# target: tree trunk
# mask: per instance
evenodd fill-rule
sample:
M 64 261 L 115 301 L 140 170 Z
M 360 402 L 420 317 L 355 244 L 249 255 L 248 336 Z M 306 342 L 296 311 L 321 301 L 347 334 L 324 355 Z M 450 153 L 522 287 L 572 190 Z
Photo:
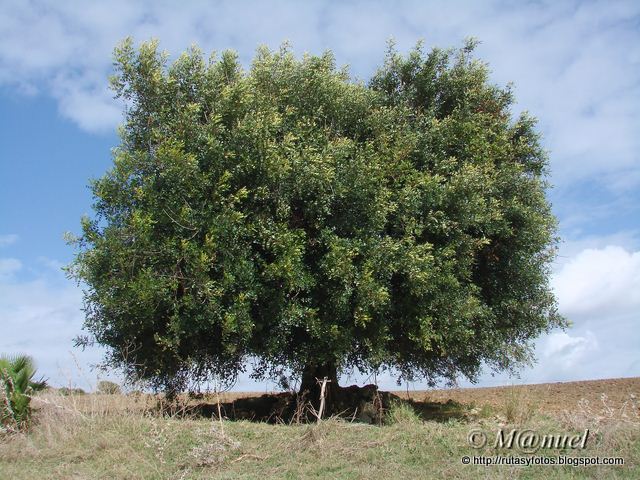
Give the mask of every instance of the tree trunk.
M 323 416 L 326 417 L 336 413 L 334 410 L 334 405 L 337 400 L 339 389 L 336 366 L 332 363 L 327 363 L 323 364 L 308 364 L 304 369 L 299 394 L 300 398 L 304 398 L 305 401 L 310 402 L 314 409 L 318 411 L 320 404 L 321 381 L 327 376 L 328 381 L 325 393 L 325 407 Z

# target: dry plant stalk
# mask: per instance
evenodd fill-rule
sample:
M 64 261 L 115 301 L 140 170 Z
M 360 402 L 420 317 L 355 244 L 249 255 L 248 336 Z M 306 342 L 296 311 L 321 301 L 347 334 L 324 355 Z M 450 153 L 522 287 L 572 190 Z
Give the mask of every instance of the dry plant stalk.
M 580 429 L 586 426 L 596 426 L 599 431 L 602 426 L 610 424 L 624 424 L 634 426 L 640 426 L 640 406 L 636 394 L 630 394 L 628 399 L 617 409 L 611 406 L 609 402 L 609 397 L 603 392 L 600 397 L 601 405 L 599 408 L 593 407 L 587 399 L 583 398 L 578 401 L 577 410 L 562 412 L 562 419 L 569 427 Z
M 320 422 L 322 418 L 323 413 L 324 413 L 326 397 L 326 389 L 327 383 L 331 381 L 325 376 L 323 380 L 315 379 L 321 384 L 320 397 L 320 403 L 319 410 L 317 416 L 317 421 Z
M 297 392 L 295 396 L 296 402 L 295 410 L 289 424 L 296 424 L 296 425 L 301 423 L 305 413 L 307 409 L 306 392 L 301 393 L 303 394 L 297 394 Z

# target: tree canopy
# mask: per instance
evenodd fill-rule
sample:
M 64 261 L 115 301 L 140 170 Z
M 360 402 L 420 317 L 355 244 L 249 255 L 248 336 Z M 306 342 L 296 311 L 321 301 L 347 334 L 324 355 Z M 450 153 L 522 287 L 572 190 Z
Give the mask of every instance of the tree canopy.
M 299 374 L 319 366 L 367 371 L 391 369 L 405 378 L 421 378 L 431 382 L 463 376 L 475 381 L 484 364 L 498 371 L 517 367 L 531 358 L 531 340 L 552 328 L 563 324 L 548 282 L 556 245 L 556 222 L 546 198 L 547 156 L 530 115 L 512 115 L 513 91 L 490 83 L 487 65 L 473 58 L 473 41 L 458 49 L 423 51 L 420 45 L 405 56 L 390 47 L 383 65 L 368 83 L 352 81 L 346 68 L 338 68 L 331 52 L 297 58 L 286 46 L 276 52 L 261 47 L 245 72 L 235 53 L 227 51 L 206 61 L 195 46 L 171 63 L 152 41 L 135 48 L 129 39 L 116 48 L 112 88 L 127 106 L 111 170 L 92 183 L 95 215 L 82 221 L 82 234 L 76 238 L 77 255 L 69 273 L 85 285 L 86 337 L 108 347 L 108 362 L 133 377 L 170 390 L 214 376 L 232 381 L 251 362 L 255 377 L 274 376 L 285 370 Z

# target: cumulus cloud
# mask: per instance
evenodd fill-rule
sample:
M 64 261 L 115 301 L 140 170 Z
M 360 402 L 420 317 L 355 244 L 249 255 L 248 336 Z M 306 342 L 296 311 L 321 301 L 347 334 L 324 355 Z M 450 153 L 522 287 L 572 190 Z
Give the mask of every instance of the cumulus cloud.
M 635 250 L 635 236 L 627 232 L 612 236 L 590 237 L 569 243 L 569 251 L 574 251 L 557 269 L 552 278 L 552 285 L 558 299 L 560 311 L 573 325 L 565 332 L 554 332 L 540 339 L 537 345 L 538 364 L 532 370 L 524 372 L 523 379 L 530 381 L 542 381 L 636 376 L 640 374 L 640 352 L 637 347 L 640 343 L 640 251 Z M 625 245 L 606 245 L 606 241 L 615 238 L 622 240 Z M 577 247 L 586 247 L 578 251 Z
M 552 287 L 558 299 L 560 311 L 572 324 L 566 331 L 553 331 L 539 338 L 535 343 L 536 364 L 521 370 L 516 377 L 504 373 L 495 375 L 487 372 L 480 378 L 480 385 L 485 386 L 552 382 L 640 376 L 640 298 L 640 253 L 637 249 L 638 242 L 634 232 L 621 232 L 617 234 L 601 236 L 588 236 L 566 242 L 561 252 L 564 257 L 556 266 L 552 279 Z M 616 245 L 608 243 L 618 240 L 622 244 Z M 461 385 L 470 386 L 469 382 L 462 381 Z
M 78 385 L 86 389 L 91 388 L 95 384 L 96 372 L 91 371 L 91 365 L 100 362 L 102 351 L 96 348 L 82 352 L 73 347 L 73 338 L 80 333 L 83 321 L 81 292 L 76 286 L 66 282 L 59 273 L 41 271 L 30 279 L 24 280 L 14 276 L 0 275 L 0 324 L 2 328 L 0 339 L 0 351 L 4 354 L 28 354 L 34 358 L 40 375 L 44 375 L 52 385 Z M 0 273 L 5 263 L 3 258 L 0 262 Z M 16 259 L 14 265 L 23 265 Z
M 8 246 L 13 244 L 17 242 L 19 237 L 15 234 L 4 234 L 0 235 L 0 248 Z
M 552 279 L 552 285 L 557 296 L 561 313 L 573 324 L 566 332 L 554 332 L 541 339 L 537 345 L 538 364 L 530 371 L 524 372 L 523 379 L 531 381 L 542 381 L 633 376 L 640 375 L 640 352 L 637 347 L 640 343 L 640 251 L 635 249 L 637 242 L 634 235 L 627 232 L 612 236 L 590 237 L 569 243 L 569 258 L 558 267 Z M 624 245 L 606 245 L 607 241 L 614 238 L 621 239 Z
M 598 348 L 598 342 L 593 332 L 587 331 L 585 336 L 572 336 L 564 332 L 554 332 L 547 337 L 541 348 L 543 357 L 546 360 L 551 359 L 563 369 L 568 370 L 576 367 L 580 361 L 584 361 L 586 355 L 593 354 Z
M 628 251 L 633 251 L 640 242 L 638 236 L 638 232 L 634 230 L 623 230 L 611 234 L 599 235 L 592 234 L 583 236 L 576 238 L 568 238 L 563 240 L 561 244 L 555 270 L 558 272 L 567 261 L 572 259 L 585 250 L 600 250 L 610 246 L 616 246 Z
M 17 271 L 18 272 L 22 267 L 22 263 L 18 260 L 14 258 L 0 258 L 0 280 L 11 279 Z
M 630 252 L 619 246 L 610 246 L 600 249 L 585 249 L 564 265 L 558 273 L 554 276 L 553 285 L 559 299 L 561 309 L 569 318 L 575 317 L 581 320 L 600 317 L 604 315 L 613 315 L 632 311 L 640 308 L 640 252 Z
M 129 34 L 139 41 L 159 37 L 162 47 L 175 54 L 196 42 L 206 52 L 228 48 L 236 49 L 247 65 L 259 43 L 275 47 L 290 39 L 297 52 L 310 51 L 316 53 L 331 47 L 340 63 L 349 63 L 356 76 L 367 79 L 382 59 L 386 41 L 393 36 L 404 51 L 422 37 L 428 45 L 458 46 L 466 36 L 475 36 L 483 41 L 479 54 L 491 63 L 495 80 L 502 84 L 514 81 L 520 109 L 529 109 L 539 117 L 550 149 L 556 183 L 565 184 L 592 177 L 613 189 L 628 190 L 640 182 L 638 155 L 640 118 L 640 37 L 636 27 L 640 14 L 640 4 L 634 1 L 606 2 L 530 2 L 507 5 L 502 2 L 450 2 L 442 6 L 413 0 L 395 4 L 355 1 L 326 4 L 320 2 L 254 1 L 193 2 L 178 6 L 163 2 L 128 2 L 121 0 L 105 3 L 37 1 L 31 2 L 10 1 L 5 3 L 0 21 L 0 83 L 28 92 L 41 91 L 57 99 L 61 114 L 90 131 L 111 130 L 119 120 L 120 106 L 111 99 L 105 82 L 111 68 L 111 52 L 115 44 Z

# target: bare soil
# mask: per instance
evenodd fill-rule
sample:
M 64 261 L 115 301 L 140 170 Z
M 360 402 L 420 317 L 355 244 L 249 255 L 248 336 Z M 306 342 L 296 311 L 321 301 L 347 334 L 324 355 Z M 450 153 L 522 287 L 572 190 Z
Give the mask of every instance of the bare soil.
M 533 411 L 554 416 L 558 414 L 569 413 L 581 410 L 595 413 L 608 412 L 627 413 L 637 417 L 640 413 L 640 377 L 627 378 L 491 387 L 382 392 L 385 406 L 395 398 L 409 400 L 416 411 L 425 419 L 445 421 L 450 418 L 464 416 L 467 409 L 487 407 L 496 411 L 503 411 L 507 405 L 515 403 Z M 223 415 L 228 418 L 276 422 L 294 399 L 289 393 L 228 392 L 221 395 L 220 401 Z M 217 404 L 212 396 L 206 395 L 196 408 L 206 416 L 216 416 Z M 372 417 L 370 422 L 375 423 L 376 419 Z
M 504 406 L 505 402 L 514 398 L 524 400 L 546 413 L 559 413 L 582 407 L 587 402 L 590 407 L 596 409 L 608 407 L 615 410 L 619 410 L 630 404 L 630 398 L 640 399 L 640 377 L 624 378 L 567 382 L 476 388 L 461 388 L 420 391 L 409 391 L 408 398 L 413 401 L 424 402 L 445 403 L 449 401 L 480 407 L 485 406 L 500 408 Z M 402 398 L 407 400 L 407 391 L 392 392 Z

